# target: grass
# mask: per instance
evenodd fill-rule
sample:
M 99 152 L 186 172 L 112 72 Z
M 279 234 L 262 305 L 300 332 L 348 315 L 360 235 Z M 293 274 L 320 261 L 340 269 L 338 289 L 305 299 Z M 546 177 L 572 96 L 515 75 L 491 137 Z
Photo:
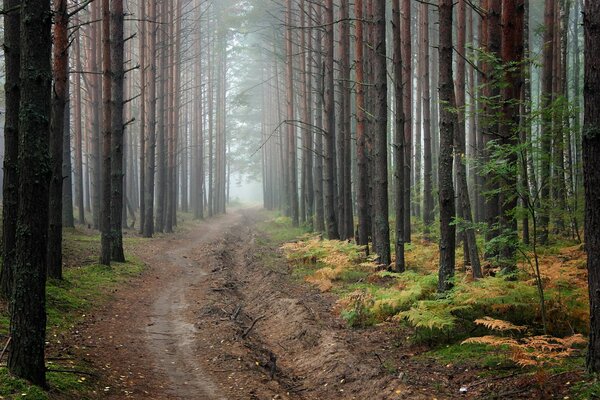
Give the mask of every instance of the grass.
M 507 349 L 500 349 L 481 344 L 449 344 L 431 350 L 418 356 L 420 358 L 432 358 L 437 362 L 444 365 L 453 364 L 463 366 L 477 365 L 494 369 L 508 362 L 506 354 Z
M 94 389 L 94 379 L 84 374 L 59 372 L 51 372 L 51 369 L 89 371 L 90 366 L 80 360 L 61 360 L 53 361 L 52 353 L 65 346 L 61 343 L 68 335 L 70 330 L 83 321 L 97 307 L 109 301 L 114 290 L 141 274 L 145 268 L 142 262 L 135 256 L 127 254 L 127 263 L 114 263 L 109 267 L 97 264 L 97 259 L 100 248 L 99 236 L 95 232 L 81 228 L 65 230 L 63 249 L 65 265 L 63 281 L 49 280 L 47 284 L 47 318 L 48 367 L 47 380 L 50 388 L 48 392 L 10 375 L 5 367 L 0 368 L 0 399 L 24 398 L 29 399 L 70 398 L 86 399 Z M 9 319 L 5 304 L 0 312 L 0 334 L 6 337 L 8 333 Z M 142 239 L 125 236 L 125 247 L 139 243 Z

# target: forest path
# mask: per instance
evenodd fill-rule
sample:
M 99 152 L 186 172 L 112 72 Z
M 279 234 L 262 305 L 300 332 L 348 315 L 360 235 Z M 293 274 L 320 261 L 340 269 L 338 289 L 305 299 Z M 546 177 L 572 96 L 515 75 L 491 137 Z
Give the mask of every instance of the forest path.
M 347 329 L 342 321 L 332 313 L 337 298 L 290 278 L 291 271 L 272 242 L 256 226 L 268 217 L 258 209 L 243 209 L 199 223 L 185 231 L 141 242 L 133 252 L 149 265 L 144 273 L 114 295 L 114 300 L 94 313 L 90 321 L 80 328 L 81 345 L 86 357 L 101 374 L 102 393 L 97 398 L 108 399 L 307 399 L 441 399 L 458 397 L 457 383 L 450 374 L 461 374 L 428 362 L 412 361 L 411 349 L 396 345 L 403 341 L 403 333 L 393 326 L 362 330 Z M 393 372 L 387 366 L 391 360 L 401 365 Z

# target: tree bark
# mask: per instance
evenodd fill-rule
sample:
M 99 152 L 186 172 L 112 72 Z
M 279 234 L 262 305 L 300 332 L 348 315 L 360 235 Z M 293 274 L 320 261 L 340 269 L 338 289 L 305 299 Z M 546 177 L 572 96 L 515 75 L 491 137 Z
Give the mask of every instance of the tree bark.
M 139 211 L 140 223 L 139 232 L 143 234 L 146 220 L 145 185 L 146 167 L 145 169 L 146 159 L 146 117 L 147 95 L 147 65 L 146 54 L 147 46 L 146 11 L 146 0 L 139 0 L 139 7 L 140 21 L 138 22 L 139 42 L 140 72 L 140 101 L 139 105 L 140 109 L 139 114 L 139 188 Z
M 294 98 L 293 52 L 293 46 L 292 5 L 292 0 L 287 0 L 286 23 L 287 27 L 286 31 L 287 35 L 286 42 L 286 82 L 287 104 L 287 116 L 288 154 L 288 176 L 289 180 L 288 185 L 292 223 L 295 227 L 299 225 L 298 183 L 297 178 L 296 149 L 297 145 L 296 140 Z
M 78 223 L 84 226 L 85 222 L 84 191 L 83 158 L 82 102 L 81 95 L 82 89 L 81 80 L 82 82 L 81 73 L 77 73 L 74 78 L 74 96 L 73 100 L 74 118 L 75 163 L 75 203 L 78 210 Z M 75 67 L 78 71 L 82 71 L 81 54 L 81 36 L 79 31 L 76 34 L 74 47 Z
M 112 240 L 111 223 L 111 158 L 112 154 L 111 149 L 112 130 L 111 123 L 112 100 L 111 95 L 111 47 L 110 24 L 110 0 L 102 0 L 102 64 L 103 68 L 102 75 L 102 91 L 103 105 L 102 112 L 103 116 L 102 125 L 103 136 L 102 145 L 102 196 L 101 229 L 101 248 L 100 263 L 104 265 L 110 265 Z
M 51 20 L 50 0 L 21 0 L 21 18 L 20 45 L 21 52 L 19 126 L 19 149 L 18 160 L 19 182 L 19 203 L 17 220 L 13 299 L 10 326 L 11 345 L 8 360 L 8 369 L 14 375 L 40 386 L 46 386 L 45 373 L 46 369 L 44 360 L 46 323 L 45 300 L 46 270 L 46 250 L 48 234 L 49 180 L 51 176 L 49 152 L 49 140 L 51 109 Z
M 456 116 L 455 133 L 455 155 L 456 176 L 458 193 L 459 209 L 465 224 L 464 229 L 465 251 L 465 262 L 469 259 L 472 269 L 473 277 L 478 278 L 482 278 L 482 274 L 477 243 L 473 221 L 467 181 L 466 160 L 466 130 L 465 121 L 466 117 L 465 110 L 465 73 L 466 63 L 464 58 L 466 49 L 465 42 L 466 8 L 465 0 L 459 0 L 459 28 L 462 32 L 459 33 L 458 48 L 459 54 L 457 65 L 456 90 L 456 106 L 459 112 Z
M 150 57 L 150 64 L 148 70 L 148 78 L 147 82 L 148 88 L 148 112 L 146 118 L 146 127 L 148 131 L 145 150 L 145 181 L 144 200 L 146 209 L 143 236 L 147 238 L 151 237 L 154 233 L 154 223 L 155 159 L 156 137 L 156 44 L 156 35 L 158 27 L 155 25 L 151 25 L 148 39 L 148 53 Z M 148 18 L 151 21 L 155 21 L 157 15 L 156 2 L 150 0 Z
M 71 109 L 72 101 L 68 100 L 65 106 L 64 115 L 63 138 L 62 142 L 63 150 L 62 175 L 63 179 L 62 192 L 62 221 L 63 227 L 74 228 L 75 224 L 73 202 L 73 176 L 72 172 L 73 168 L 72 162 L 71 139 Z M 71 99 L 70 90 L 70 82 L 67 80 L 67 99 Z
M 434 221 L 434 204 L 432 178 L 433 173 L 432 162 L 431 106 L 431 93 L 430 76 L 429 72 L 430 68 L 430 58 L 429 54 L 430 50 L 429 33 L 430 28 L 429 17 L 429 8 L 427 4 L 421 4 L 422 22 L 421 46 L 420 51 L 422 55 L 421 61 L 421 74 L 423 97 L 423 153 L 424 169 L 423 184 L 424 190 L 423 194 L 424 198 L 423 219 L 426 237 Z M 435 114 L 433 118 L 438 118 Z
M 334 19 L 333 0 L 326 0 L 325 9 L 325 31 L 324 50 L 325 54 L 324 67 L 324 88 L 325 92 L 324 103 L 324 118 L 326 121 L 325 129 L 324 176 L 324 195 L 325 223 L 327 232 L 329 239 L 339 239 L 338 225 L 335 204 L 335 193 L 336 189 L 334 180 L 336 163 L 335 154 L 335 138 L 336 134 L 335 115 L 334 67 L 334 29 L 333 25 Z
M 394 270 L 397 272 L 404 272 L 406 268 L 405 261 L 404 235 L 405 233 L 405 203 L 404 199 L 405 193 L 405 141 L 404 130 L 405 126 L 404 113 L 404 96 L 403 91 L 404 83 L 402 78 L 403 66 L 401 31 L 400 0 L 394 0 L 392 4 L 393 52 L 393 61 L 394 65 L 393 72 L 395 86 L 394 95 L 395 106 L 394 131 L 394 164 L 395 168 L 394 172 L 395 190 L 395 215 L 396 221 L 395 236 L 395 250 L 396 256 Z
M 524 35 L 523 27 L 524 17 L 524 0 L 503 0 L 502 31 L 502 60 L 505 65 L 512 64 L 516 66 L 514 71 L 508 71 L 504 79 L 508 84 L 502 89 L 503 111 L 503 120 L 500 126 L 500 140 L 502 145 L 510 149 L 506 158 L 508 166 L 508 173 L 503 177 L 504 182 L 500 196 L 500 203 L 501 207 L 500 220 L 501 228 L 508 239 L 501 250 L 501 261 L 504 271 L 508 273 L 516 271 L 516 254 L 518 243 L 517 221 L 514 214 L 518 201 L 518 175 L 519 171 L 517 147 L 519 143 L 520 112 L 519 106 L 523 85 L 523 69 L 522 65 L 524 53 L 523 41 Z
M 438 291 L 444 292 L 452 288 L 453 284 L 452 280 L 455 269 L 455 227 L 452 223 L 455 215 L 455 203 L 453 181 L 453 157 L 455 118 L 451 109 L 455 107 L 455 99 L 453 82 L 452 59 L 453 48 L 452 41 L 452 11 L 453 5 L 452 0 L 439 0 L 439 87 L 440 99 L 442 103 L 440 123 L 440 134 L 439 179 L 440 239 L 440 251 Z
M 412 59 L 411 26 L 411 6 L 412 0 L 401 0 L 401 37 L 405 39 L 402 42 L 402 64 L 403 72 L 402 76 L 404 99 L 403 98 L 404 112 L 404 129 L 405 141 L 404 145 L 405 151 L 404 163 L 405 161 L 404 194 L 404 211 L 405 215 L 404 222 L 404 240 L 407 244 L 411 242 L 411 179 L 413 158 L 412 155 L 412 125 L 413 121 L 412 112 L 412 92 L 413 88 L 412 81 Z
M 320 232 L 325 231 L 325 217 L 323 167 L 324 161 L 323 142 L 325 131 L 323 124 L 324 82 L 323 45 L 323 35 L 321 29 L 315 29 L 315 44 L 316 46 L 314 58 L 316 75 L 315 80 L 315 127 L 316 131 L 315 144 L 315 166 L 314 170 L 315 194 L 315 231 Z M 323 5 L 319 4 L 314 7 L 316 7 L 315 23 L 320 26 L 323 21 Z
M 123 108 L 124 86 L 124 23 L 123 0 L 113 0 L 110 20 L 111 40 L 111 93 L 112 97 L 111 106 L 111 211 L 111 257 L 114 262 L 125 262 L 122 233 L 123 216 L 124 174 L 123 160 L 124 134 Z
M 600 371 L 600 209 L 597 202 L 600 197 L 600 60 L 598 56 L 600 52 L 600 2 L 588 0 L 584 4 L 584 72 L 585 76 L 584 91 L 584 118 L 582 151 L 585 194 L 585 238 L 586 242 L 590 305 L 590 331 L 588 352 L 586 362 L 588 371 L 596 373 Z
M 554 30 L 552 27 L 554 22 L 555 6 L 555 0 L 546 0 L 545 5 L 545 26 L 548 27 L 544 32 L 543 65 L 541 84 L 541 107 L 542 113 L 541 134 L 540 191 L 540 198 L 541 208 L 539 211 L 539 243 L 543 245 L 548 243 L 549 233 L 550 184 L 551 170 L 551 165 L 550 161 L 552 146 L 552 114 L 550 110 L 554 99 L 553 89 Z
M 69 45 L 68 30 L 69 18 L 67 12 L 67 0 L 53 0 L 55 20 L 53 27 L 54 34 L 53 59 L 53 78 L 52 107 L 50 137 L 50 155 L 52 175 L 49 188 L 49 224 L 47 256 L 48 277 L 55 279 L 62 279 L 62 199 L 63 177 L 62 165 L 63 161 L 63 135 L 65 123 L 65 110 L 68 94 L 67 90 L 69 62 Z
M 373 153 L 372 157 L 373 173 L 373 185 L 374 229 L 373 233 L 374 239 L 374 249 L 379 258 L 378 263 L 387 266 L 391 264 L 388 213 L 388 185 L 387 152 L 387 78 L 386 33 L 385 0 L 374 0 L 373 4 L 374 28 L 374 35 L 373 39 L 374 53 L 373 62 L 374 92 L 373 129 Z
M 2 253 L 3 261 L 0 273 L 0 295 L 7 300 L 11 297 L 14 284 L 14 276 L 17 218 L 19 203 L 19 180 L 18 176 L 19 130 L 20 82 L 20 57 L 21 53 L 20 42 L 20 0 L 4 0 L 4 10 L 14 10 L 4 14 L 5 97 L 4 146 L 4 153 L 2 225 L 3 230 L 2 241 Z
M 355 50 L 356 100 L 356 151 L 358 175 L 358 182 L 356 186 L 358 225 L 356 242 L 360 245 L 367 246 L 369 242 L 369 226 L 370 222 L 369 215 L 368 192 L 368 180 L 366 140 L 365 124 L 366 120 L 365 106 L 365 94 L 364 55 L 363 48 L 364 44 L 363 19 L 363 0 L 355 0 Z

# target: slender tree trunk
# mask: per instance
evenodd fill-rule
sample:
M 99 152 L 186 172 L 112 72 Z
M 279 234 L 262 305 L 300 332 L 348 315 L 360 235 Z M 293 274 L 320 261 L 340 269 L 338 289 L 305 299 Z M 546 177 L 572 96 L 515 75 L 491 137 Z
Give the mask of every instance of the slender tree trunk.
M 73 185 L 71 141 L 71 100 L 68 100 L 65 106 L 64 115 L 63 138 L 62 142 L 63 150 L 62 175 L 63 179 L 62 192 L 62 222 L 64 227 L 70 228 L 74 228 L 75 225 L 73 203 Z M 70 99 L 70 82 L 67 80 L 67 98 Z
M 323 35 L 321 29 L 315 29 L 315 40 L 316 48 L 314 57 L 315 63 L 316 80 L 315 89 L 315 127 L 316 131 L 315 144 L 315 174 L 314 178 L 315 184 L 315 230 L 319 232 L 325 231 L 324 181 L 323 176 L 324 153 L 323 140 L 325 133 L 323 122 L 324 86 L 323 84 L 325 71 L 323 61 Z M 315 18 L 317 26 L 323 22 L 323 5 L 317 4 Z
M 401 0 L 401 37 L 405 39 L 402 42 L 402 64 L 403 72 L 402 76 L 404 99 L 403 98 L 404 114 L 404 129 L 405 141 L 404 146 L 405 152 L 404 163 L 405 161 L 404 194 L 404 211 L 405 215 L 404 224 L 404 240 L 407 244 L 411 242 L 411 179 L 413 159 L 412 154 L 412 126 L 413 120 L 412 113 L 413 97 L 412 92 L 413 88 L 412 81 L 412 59 L 411 26 L 411 6 L 412 0 Z
M 75 201 L 78 211 L 78 223 L 84 225 L 85 221 L 83 164 L 83 143 L 82 110 L 82 103 L 81 94 L 82 90 L 81 79 L 81 73 L 76 73 L 74 79 L 74 99 L 73 97 L 74 121 L 75 161 Z M 81 54 L 80 32 L 76 33 L 74 48 L 75 56 L 75 67 L 78 71 L 82 71 Z
M 306 210 L 309 228 L 312 231 L 314 227 L 315 199 L 314 187 L 315 187 L 313 174 L 314 160 L 314 137 L 313 102 L 313 63 L 311 59 L 313 55 L 313 40 L 312 29 L 309 29 L 306 38 L 308 55 L 303 65 L 306 65 L 305 84 L 305 117 L 307 125 L 306 136 L 306 147 L 305 151 L 306 161 L 306 197 L 304 201 L 306 202 Z M 308 21 L 312 25 L 313 12 L 313 8 L 310 2 L 307 6 L 306 2 L 303 6 L 303 12 L 308 13 Z
M 438 291 L 443 292 L 449 290 L 453 285 L 452 280 L 455 269 L 455 227 L 452 222 L 455 215 L 455 208 L 454 189 L 452 180 L 453 176 L 453 156 L 455 121 L 452 109 L 455 105 L 455 99 L 453 82 L 452 59 L 453 48 L 452 41 L 452 11 L 453 5 L 452 0 L 439 0 L 439 59 L 440 63 L 439 76 L 439 86 L 440 100 L 444 104 L 441 109 L 440 132 L 440 151 L 438 171 L 439 179 L 440 238 L 440 254 Z
M 357 237 L 356 243 L 360 245 L 368 246 L 369 240 L 369 224 L 368 183 L 366 140 L 365 124 L 366 120 L 365 107 L 365 92 L 364 59 L 363 48 L 364 44 L 363 19 L 363 0 L 355 0 L 355 49 L 356 87 L 356 146 L 358 177 L 358 181 L 356 188 L 358 222 Z
M 124 180 L 123 158 L 124 136 L 123 105 L 124 83 L 124 23 L 123 0 L 113 0 L 111 14 L 111 70 L 112 76 L 111 83 L 112 107 L 111 114 L 111 187 L 111 246 L 112 260 L 119 262 L 125 262 L 122 237 Z
M 139 232 L 143 234 L 146 220 L 145 185 L 146 167 L 145 169 L 146 159 L 146 122 L 147 90 L 147 61 L 146 57 L 147 43 L 147 24 L 145 20 L 146 16 L 146 0 L 140 0 L 139 5 L 140 21 L 138 22 L 140 69 L 140 84 L 139 139 L 139 187 L 140 191 L 139 195 L 140 219 L 140 223 Z
M 387 77 L 386 39 L 385 30 L 386 25 L 385 10 L 385 0 L 374 0 L 373 4 L 374 28 L 374 55 L 373 59 L 374 93 L 375 97 L 373 115 L 374 122 L 372 163 L 373 167 L 373 183 L 374 229 L 373 233 L 374 239 L 374 249 L 379 258 L 379 264 L 389 266 L 391 262 L 388 214 L 388 189 L 387 150 Z
M 590 331 L 588 352 L 586 362 L 588 371 L 596 373 L 600 371 L 600 209 L 597 202 L 600 197 L 600 60 L 598 56 L 600 52 L 600 1 L 586 0 L 584 4 L 584 71 L 585 75 L 584 94 L 584 119 L 582 152 L 585 195 L 585 236 L 586 242 L 590 305 Z
M 433 171 L 432 164 L 432 146 L 431 123 L 431 97 L 430 76 L 429 72 L 430 68 L 430 58 L 429 54 L 430 50 L 429 33 L 430 28 L 429 19 L 429 8 L 427 4 L 421 4 L 422 23 L 421 46 L 420 51 L 422 55 L 421 64 L 421 74 L 423 97 L 423 136 L 424 176 L 423 176 L 424 198 L 423 220 L 425 229 L 426 236 L 427 236 L 434 221 L 434 204 L 432 178 Z M 434 118 L 438 117 L 434 115 Z
M 93 167 L 92 204 L 94 227 L 96 229 L 101 229 L 100 225 L 102 202 L 102 175 L 101 144 L 102 140 L 101 135 L 101 122 L 102 98 L 101 81 L 100 77 L 102 73 L 101 63 L 102 55 L 102 35 L 101 28 L 99 23 L 94 23 L 91 31 L 90 46 L 90 58 L 89 69 L 94 71 L 92 90 L 92 151 Z M 96 1 L 92 6 L 92 21 L 100 21 L 102 17 L 101 1 Z
M 100 263 L 104 265 L 110 265 L 111 257 L 112 234 L 111 229 L 111 156 L 112 156 L 111 147 L 112 132 L 111 125 L 111 114 L 112 108 L 111 99 L 111 47 L 110 24 L 110 0 L 102 0 L 102 33 L 103 41 L 102 60 L 103 72 L 102 83 L 103 105 L 103 119 L 102 123 L 103 127 L 103 146 L 102 156 L 103 160 L 102 173 L 102 202 L 101 225 L 101 250 Z
M 296 140 L 294 98 L 293 52 L 293 47 L 292 4 L 292 0 L 287 0 L 287 5 L 286 22 L 287 26 L 286 53 L 286 75 L 287 111 L 288 159 L 289 193 L 292 222 L 294 226 L 298 226 L 299 222 L 299 215 L 298 192 L 296 149 L 297 145 Z
M 325 131 L 324 181 L 324 199 L 325 217 L 327 233 L 330 239 L 339 239 L 337 217 L 335 210 L 335 183 L 334 179 L 336 162 L 335 157 L 335 137 L 336 133 L 335 114 L 334 66 L 334 38 L 333 23 L 334 19 L 333 0 L 326 0 L 325 7 L 325 34 L 324 53 L 325 51 L 324 86 L 325 93 L 324 102 L 324 115 L 326 122 Z
M 10 328 L 11 343 L 8 358 L 8 368 L 11 374 L 40 386 L 45 386 L 45 337 L 46 327 L 45 294 L 47 260 L 45 250 L 48 243 L 48 232 L 49 182 L 51 175 L 49 151 L 49 140 L 51 109 L 51 12 L 49 0 L 22 0 L 20 4 L 21 18 L 20 45 L 21 54 L 20 89 L 18 167 L 19 175 L 18 212 L 17 219 L 14 282 Z
M 339 194 L 338 198 L 339 206 L 339 218 L 338 222 L 340 238 L 345 240 L 354 236 L 353 227 L 352 190 L 351 167 L 351 128 L 350 123 L 351 119 L 350 112 L 351 91 L 350 82 L 350 52 L 349 15 L 349 5 L 348 0 L 341 0 L 339 8 L 340 23 L 339 26 L 339 62 L 340 66 L 339 79 L 339 104 L 340 108 L 339 119 L 339 124 L 338 147 L 337 151 L 338 159 L 338 176 Z
M 541 100 L 542 120 L 541 129 L 541 151 L 540 174 L 540 198 L 541 208 L 539 212 L 539 243 L 543 245 L 548 243 L 549 231 L 550 188 L 551 166 L 550 162 L 552 146 L 552 114 L 550 110 L 553 102 L 553 88 L 554 30 L 550 28 L 544 30 L 543 66 L 541 84 L 542 97 Z M 545 23 L 547 27 L 552 27 L 554 21 L 555 7 L 555 0 L 545 0 Z
M 456 116 L 455 133 L 455 156 L 457 159 L 455 163 L 458 193 L 459 209 L 465 224 L 464 228 L 465 254 L 465 264 L 467 259 L 470 261 L 474 278 L 482 278 L 482 274 L 472 214 L 467 181 L 466 150 L 466 129 L 465 122 L 466 118 L 465 109 L 466 104 L 465 95 L 465 70 L 466 66 L 464 57 L 466 48 L 465 43 L 466 5 L 465 0 L 459 0 L 459 26 L 458 51 L 462 54 L 458 58 L 457 66 L 456 89 L 456 106 L 459 112 Z
M 394 95 L 395 106 L 394 131 L 394 157 L 395 209 L 396 226 L 395 231 L 395 249 L 396 257 L 394 270 L 397 272 L 404 272 L 406 268 L 405 261 L 404 235 L 405 215 L 404 209 L 405 205 L 404 199 L 405 193 L 405 176 L 404 172 L 405 166 L 405 141 L 404 130 L 405 126 L 404 113 L 404 102 L 403 87 L 404 83 L 402 79 L 403 65 L 401 34 L 400 0 L 394 0 L 392 4 L 393 60 L 394 65 L 393 72 L 395 86 Z
M 523 62 L 524 51 L 523 42 L 524 0 L 503 0 L 502 31 L 502 59 L 504 64 L 512 63 L 518 66 L 514 71 L 509 71 L 504 79 L 509 84 L 502 90 L 503 110 L 503 120 L 500 126 L 500 142 L 508 148 L 516 148 L 519 143 L 519 131 L 520 123 L 519 102 L 523 85 L 523 68 L 519 65 Z M 518 155 L 517 151 L 511 151 L 506 158 L 509 166 L 509 173 L 505 175 L 500 198 L 501 211 L 500 216 L 501 229 L 508 239 L 502 249 L 501 254 L 502 266 L 506 272 L 513 272 L 516 268 L 516 254 L 518 243 L 517 219 L 515 217 L 515 211 L 518 201 Z
M 50 155 L 52 175 L 49 190 L 50 195 L 49 202 L 49 224 L 47 256 L 48 277 L 55 279 L 62 279 L 62 199 L 63 177 L 62 165 L 63 161 L 63 135 L 65 123 L 65 108 L 67 101 L 68 93 L 67 89 L 68 81 L 69 56 L 68 49 L 69 44 L 68 31 L 69 18 L 67 12 L 67 0 L 53 0 L 55 20 L 53 27 L 53 36 L 54 40 L 53 53 L 53 85 L 51 125 L 50 136 Z
M 143 236 L 149 238 L 154 234 L 154 198 L 155 158 L 156 136 L 156 49 L 156 36 L 158 27 L 157 24 L 151 24 L 148 39 L 148 53 L 150 56 L 150 64 L 148 70 L 147 90 L 148 102 L 148 111 L 146 117 L 146 127 L 148 132 L 145 149 L 145 181 L 144 200 L 146 209 Z M 155 1 L 150 1 L 148 17 L 149 21 L 155 21 L 157 13 Z
M 2 226 L 3 230 L 2 241 L 2 268 L 0 272 L 0 295 L 7 300 L 11 298 L 14 284 L 14 278 L 17 217 L 19 205 L 19 184 L 18 171 L 19 137 L 20 77 L 20 57 L 21 53 L 20 40 L 20 0 L 4 0 L 3 5 L 5 10 L 15 10 L 4 14 L 4 21 L 5 97 L 4 144 L 3 198 L 2 205 Z

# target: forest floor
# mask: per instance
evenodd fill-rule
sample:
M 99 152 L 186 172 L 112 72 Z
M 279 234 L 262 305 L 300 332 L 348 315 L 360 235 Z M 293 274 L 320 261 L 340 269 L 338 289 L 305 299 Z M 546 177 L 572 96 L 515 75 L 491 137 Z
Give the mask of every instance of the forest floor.
M 176 234 L 163 235 L 151 240 L 127 239 L 131 258 L 145 265 L 144 271 L 135 269 L 110 290 L 110 298 L 99 301 L 71 326 L 50 340 L 51 359 L 64 366 L 65 359 L 81 391 L 54 387 L 50 398 L 156 399 L 475 399 L 573 398 L 569 387 L 582 379 L 581 368 L 565 369 L 543 377 L 506 364 L 484 365 L 487 354 L 457 355 L 449 351 L 430 352 L 429 346 L 408 339 L 414 335 L 414 329 L 391 321 L 360 329 L 351 329 L 335 310 L 339 299 L 335 292 L 324 292 L 296 277 L 280 246 L 302 235 L 302 229 L 280 228 L 272 225 L 273 215 L 258 209 L 239 209 L 207 221 L 183 223 Z M 482 347 L 466 347 L 465 352 L 488 351 Z M 535 379 L 544 379 L 544 390 L 540 391 Z M 84 254 L 69 254 L 74 261 Z

